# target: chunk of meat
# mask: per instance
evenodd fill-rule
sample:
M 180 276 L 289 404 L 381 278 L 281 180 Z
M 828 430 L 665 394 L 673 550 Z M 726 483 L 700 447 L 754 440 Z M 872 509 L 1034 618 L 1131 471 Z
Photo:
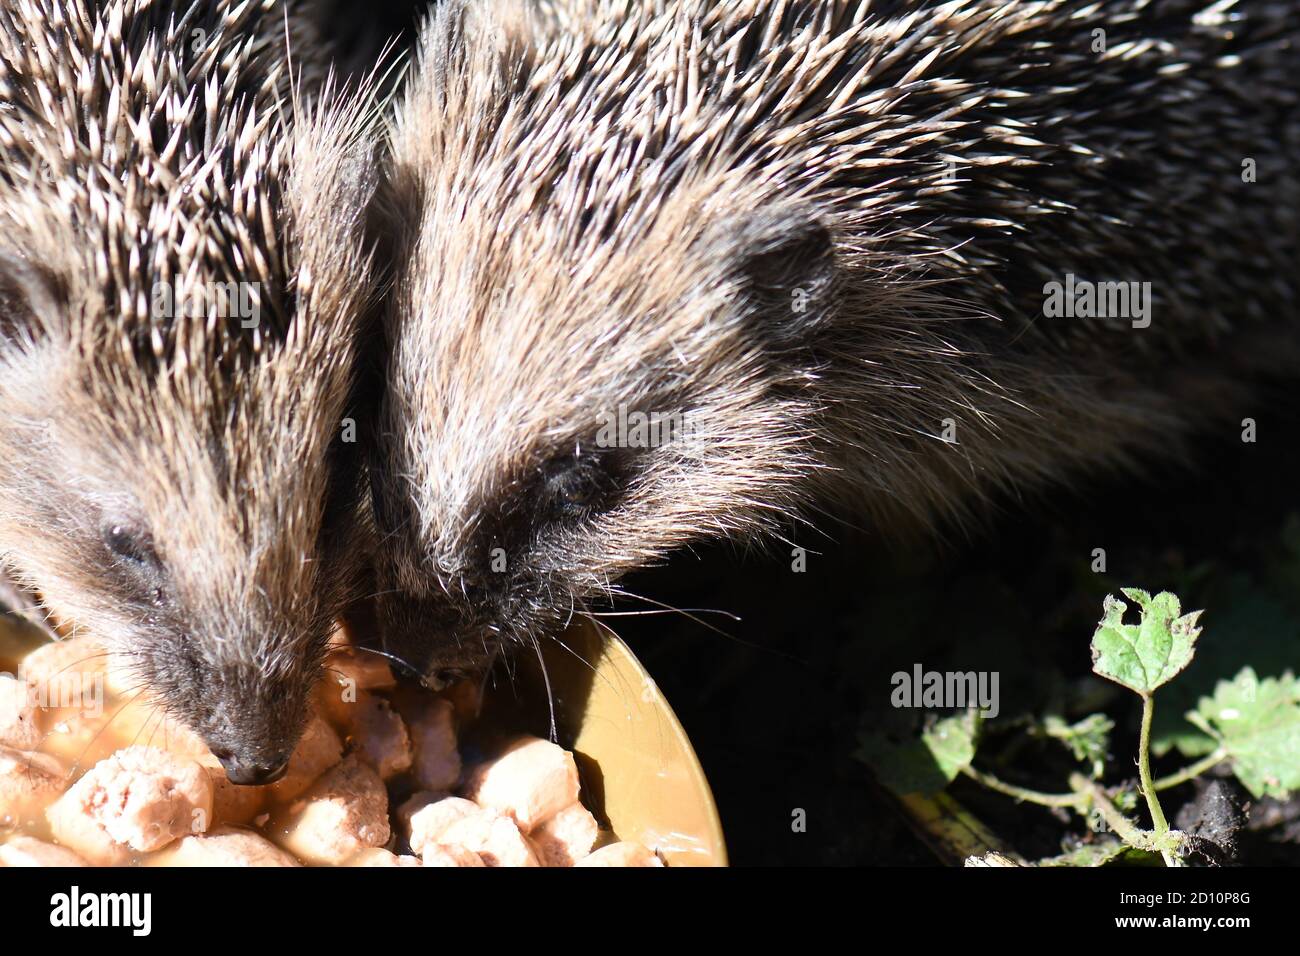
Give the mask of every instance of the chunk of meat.
M 380 655 L 362 648 L 348 646 L 334 649 L 326 661 L 327 679 L 335 682 L 341 687 L 352 685 L 358 690 L 390 689 L 396 686 L 396 679 L 387 661 Z
M 325 667 L 325 675 L 314 691 L 314 699 L 318 712 L 342 733 L 349 733 L 359 704 L 370 695 L 369 691 L 390 689 L 396 686 L 396 681 L 386 661 L 378 655 L 345 647 L 328 656 Z
M 422 855 L 423 865 L 430 867 L 482 867 L 486 866 L 482 858 L 476 853 L 466 848 L 455 845 L 435 844 L 426 846 Z
M 342 757 L 343 746 L 339 736 L 330 725 L 319 717 L 313 717 L 309 722 L 290 760 L 284 777 L 269 786 L 270 799 L 277 802 L 290 802 L 303 793 L 317 781 L 325 771 L 338 764 Z
M 360 756 L 376 769 L 382 778 L 386 780 L 409 769 L 413 761 L 411 742 L 405 723 L 387 700 L 363 691 L 361 696 L 352 708 L 348 730 L 351 741 Z
M 0 744 L 22 750 L 33 750 L 40 744 L 42 736 L 33 689 L 27 682 L 7 674 L 0 674 Z
M 70 765 L 82 767 L 92 766 L 133 742 L 131 738 L 118 735 L 115 723 L 104 724 L 111 714 L 101 717 L 94 717 L 71 710 L 42 711 L 41 720 L 45 733 L 39 750 L 56 756 Z
M 119 659 L 115 659 L 101 640 L 90 636 L 49 642 L 30 652 L 21 662 L 18 675 L 38 687 L 40 707 L 80 707 L 95 704 L 102 708 L 105 693 L 116 695 L 125 694 L 140 684 Z
M 385 846 L 391 834 L 388 819 L 387 795 L 383 782 L 373 769 L 354 755 L 335 766 L 290 807 L 280 843 L 303 861 L 314 864 L 342 864 L 363 848 Z
M 442 842 L 443 835 L 450 826 L 464 818 L 481 812 L 481 808 L 471 801 L 453 796 L 446 796 L 441 799 L 427 802 L 408 814 L 403 814 L 403 810 L 411 805 L 409 800 L 398 812 L 399 821 L 405 816 L 406 833 L 412 852 L 420 854 L 427 845 Z
M 513 819 L 492 809 L 482 809 L 451 824 L 442 834 L 436 845 L 447 847 L 458 846 L 476 853 L 487 867 L 536 867 L 540 865 L 535 854 Z
M 529 839 L 544 867 L 571 867 L 580 859 L 590 854 L 598 836 L 599 826 L 593 815 L 582 804 L 576 803 L 565 808 L 540 825 L 529 834 Z
M 183 836 L 205 832 L 211 824 L 213 809 L 213 787 L 208 774 L 196 760 L 155 748 L 133 745 L 98 763 L 46 810 L 55 839 L 81 854 L 93 863 L 114 864 L 125 862 L 132 852 L 153 852 Z
M 511 744 L 501 756 L 478 767 L 472 775 L 465 795 L 484 807 L 492 807 L 512 816 L 524 832 L 529 832 L 566 807 L 579 801 L 579 778 L 572 754 L 555 744 L 536 737 L 523 737 Z
M 575 863 L 575 867 L 662 867 L 663 863 L 653 852 L 640 844 L 629 842 L 620 842 L 605 846 Z
M 213 784 L 213 824 L 232 825 L 247 825 L 264 810 L 269 794 L 269 786 L 248 786 L 236 785 L 229 780 L 223 766 L 216 757 L 209 753 L 196 758 L 208 774 Z
M 0 866 L 9 867 L 84 867 L 88 865 L 85 860 L 69 849 L 25 835 L 16 835 L 0 846 Z
M 123 705 L 114 705 L 106 716 L 108 723 L 103 728 L 102 737 L 111 737 L 120 742 L 118 749 L 138 743 L 198 759 L 212 756 L 204 740 L 180 721 L 166 714 L 155 701 L 140 696 Z
M 482 706 L 482 686 L 479 681 L 466 679 L 457 682 L 442 690 L 441 696 L 451 702 L 458 718 L 463 722 L 473 721 L 478 717 Z
M 455 727 L 453 706 L 447 700 L 435 699 L 424 702 L 408 716 L 408 724 L 414 752 L 413 775 L 422 788 L 429 790 L 453 790 L 459 782 L 462 768 Z
M 188 836 L 157 854 L 147 862 L 154 866 L 205 867 L 296 867 L 301 866 L 291 855 L 256 833 L 234 828 L 222 827 L 202 836 Z
M 349 859 L 346 865 L 352 867 L 400 867 L 423 866 L 422 862 L 419 857 L 407 855 L 399 856 L 384 848 L 369 848 L 361 851 Z
M 417 791 L 394 809 L 393 813 L 402 833 L 409 836 L 410 832 L 411 819 L 417 812 L 430 804 L 446 799 L 450 794 L 445 792 L 423 791 Z
M 46 754 L 26 751 L 0 746 L 0 825 L 11 826 L 40 810 L 64 791 L 67 782 L 65 768 L 58 760 Z

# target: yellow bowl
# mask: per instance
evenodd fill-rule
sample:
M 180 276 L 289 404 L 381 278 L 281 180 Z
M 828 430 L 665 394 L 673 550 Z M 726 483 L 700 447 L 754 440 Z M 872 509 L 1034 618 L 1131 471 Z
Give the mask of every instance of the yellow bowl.
M 727 861 L 724 837 L 711 791 L 690 741 L 657 685 L 625 644 L 613 635 L 604 636 L 590 623 L 572 627 L 557 641 L 544 642 L 541 658 L 520 652 L 511 678 L 496 674 L 497 685 L 486 691 L 477 736 L 480 741 L 523 731 L 549 737 L 552 721 L 547 689 L 549 683 L 557 741 L 575 753 L 582 779 L 584 801 L 617 837 L 657 849 L 670 866 L 725 866 Z

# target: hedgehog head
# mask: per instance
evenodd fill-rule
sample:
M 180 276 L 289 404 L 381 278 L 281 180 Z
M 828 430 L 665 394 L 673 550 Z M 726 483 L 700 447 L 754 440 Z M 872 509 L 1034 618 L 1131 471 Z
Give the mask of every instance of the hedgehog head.
M 664 191 L 652 197 L 630 188 L 623 166 L 583 137 L 580 114 L 620 79 L 594 69 L 594 89 L 553 76 L 570 52 L 561 38 L 530 66 L 492 20 L 445 10 L 426 36 L 425 59 L 400 115 L 384 202 L 407 213 L 396 243 L 384 404 L 372 473 L 377 531 L 378 610 L 387 650 L 433 681 L 486 664 L 501 647 L 546 636 L 615 591 L 618 576 L 705 536 L 744 534 L 785 521 L 794 496 L 786 493 L 815 464 L 807 444 L 814 405 L 803 387 L 808 330 L 827 319 L 837 272 L 831 231 L 813 208 L 779 200 L 704 162 L 687 172 L 668 150 L 638 171 L 645 183 L 663 177 Z M 635 151 L 634 134 L 609 128 L 609 152 Z M 457 72 L 460 60 L 480 65 Z
M 355 576 L 350 537 L 357 473 L 349 445 L 355 327 L 367 293 L 359 223 L 369 187 L 359 134 L 361 110 L 326 113 L 271 97 L 278 76 L 248 62 L 239 26 L 210 21 L 205 52 L 189 55 L 180 41 L 194 24 L 152 15 L 148 1 L 105 3 L 92 22 L 77 21 L 71 4 L 17 4 L 0 62 L 9 107 L 0 118 L 0 222 L 0 551 L 9 567 L 66 627 L 102 636 L 151 697 L 203 737 L 237 783 L 267 782 L 281 772 L 306 720 L 309 692 L 321 669 L 328 634 Z

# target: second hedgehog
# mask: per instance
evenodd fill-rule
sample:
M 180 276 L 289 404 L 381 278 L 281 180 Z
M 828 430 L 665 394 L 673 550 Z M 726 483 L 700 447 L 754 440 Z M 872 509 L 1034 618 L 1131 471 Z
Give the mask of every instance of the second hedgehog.
M 913 2 L 687 0 L 599 6 L 587 27 L 543 28 L 523 3 L 445 3 L 431 23 L 394 129 L 388 206 L 397 237 L 384 406 L 374 468 L 374 511 L 387 543 L 379 559 L 380 615 L 389 649 L 433 679 L 487 663 L 500 648 L 553 632 L 626 573 L 699 539 L 774 531 L 807 503 L 830 503 L 886 520 L 960 514 L 997 490 L 1062 479 L 1083 468 L 1130 464 L 1145 446 L 1175 453 L 1195 423 L 1250 415 L 1246 384 L 1268 370 L 1295 370 L 1298 290 L 1300 12 L 1294 2 Z M 664 442 L 638 425 L 654 418 L 687 426 Z

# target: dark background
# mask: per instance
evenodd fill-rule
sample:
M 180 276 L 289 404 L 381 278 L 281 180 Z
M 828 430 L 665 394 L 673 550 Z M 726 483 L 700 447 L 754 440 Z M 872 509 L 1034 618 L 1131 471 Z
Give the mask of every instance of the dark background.
M 1036 706 L 1050 680 L 1085 678 L 1091 667 L 1088 646 L 1105 595 L 1124 587 L 1176 591 L 1186 609 L 1205 608 L 1201 645 L 1234 640 L 1224 619 L 1243 604 L 1265 604 L 1287 633 L 1275 635 L 1292 668 L 1300 649 L 1297 608 L 1275 609 L 1257 583 L 1274 573 L 1275 547 L 1290 515 L 1300 511 L 1296 493 L 1300 440 L 1300 406 L 1282 389 L 1260 400 L 1257 444 L 1244 444 L 1238 431 L 1205 437 L 1191 467 L 1161 463 L 1156 448 L 1150 475 L 1089 482 L 1022 501 L 1002 501 L 997 513 L 969 537 L 897 548 L 878 535 L 824 527 L 836 540 L 816 541 L 804 530 L 794 540 L 813 549 L 806 573 L 792 573 L 788 555 L 755 556 L 718 546 L 628 579 L 627 589 L 684 608 L 721 608 L 742 616 L 740 623 L 705 614 L 732 639 L 676 615 L 617 618 L 608 622 L 630 643 L 677 711 L 711 780 L 734 864 L 933 864 L 939 861 L 907 826 L 865 765 L 854 757 L 858 732 L 889 699 L 891 674 L 912 664 L 1001 670 L 1003 712 Z M 959 781 L 958 793 L 1012 845 L 1045 855 L 1059 852 L 1055 822 L 1041 807 L 1020 807 Z M 1272 832 L 1247 862 L 1296 862 L 1294 832 Z M 1136 752 L 1136 709 L 1120 700 L 1114 750 Z M 1096 546 L 1107 550 L 1108 574 L 1092 574 L 1088 564 Z M 807 810 L 807 833 L 793 833 L 790 824 L 793 808 Z M 1247 658 L 1264 676 L 1277 669 Z M 1190 762 L 1173 757 L 1169 770 Z M 1294 817 L 1294 807 L 1270 810 Z

